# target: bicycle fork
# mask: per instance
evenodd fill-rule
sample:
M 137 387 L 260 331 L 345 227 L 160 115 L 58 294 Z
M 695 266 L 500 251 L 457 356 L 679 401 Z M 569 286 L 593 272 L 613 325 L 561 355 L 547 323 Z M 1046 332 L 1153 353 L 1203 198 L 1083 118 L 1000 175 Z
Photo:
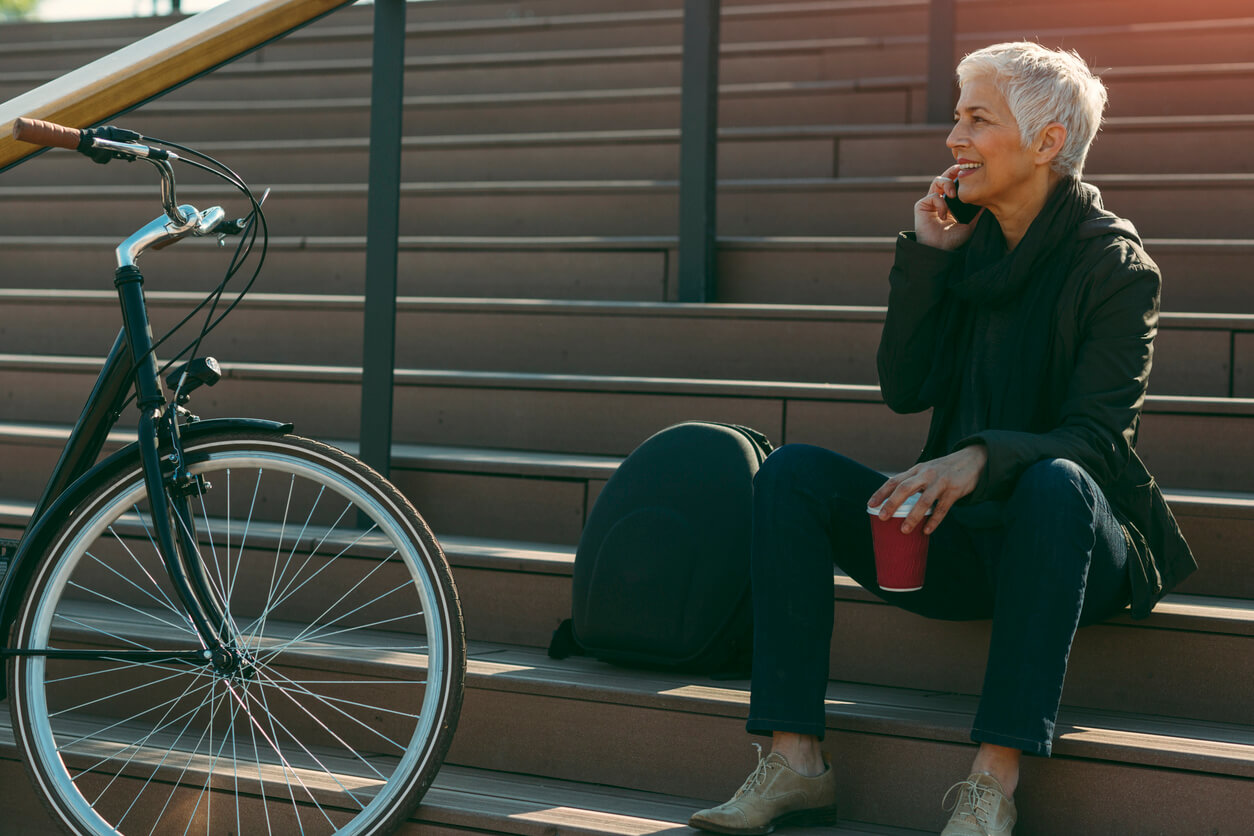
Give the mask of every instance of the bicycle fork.
M 243 662 L 223 604 L 213 592 L 201 559 L 195 533 L 195 522 L 187 500 L 188 494 L 201 489 L 203 484 L 188 475 L 178 429 L 177 407 L 166 408 L 166 400 L 162 391 L 142 285 L 143 275 L 132 264 L 118 267 L 115 278 L 134 366 L 135 387 L 140 415 L 138 442 L 152 518 L 154 536 L 175 591 L 202 642 L 202 651 L 181 656 L 211 663 L 218 673 L 229 674 L 239 669 Z M 161 435 L 168 436 L 170 451 L 163 460 L 160 449 Z

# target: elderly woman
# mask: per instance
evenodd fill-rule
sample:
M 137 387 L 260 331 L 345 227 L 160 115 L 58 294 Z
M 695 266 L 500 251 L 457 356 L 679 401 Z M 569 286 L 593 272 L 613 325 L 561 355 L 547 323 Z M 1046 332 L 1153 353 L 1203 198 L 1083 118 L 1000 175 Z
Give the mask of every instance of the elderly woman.
M 1079 57 L 1025 42 L 991 46 L 965 57 L 957 69 L 961 92 L 947 144 L 955 160 L 914 206 L 915 230 L 899 236 L 878 363 L 884 400 L 896 412 L 934 411 L 919 464 L 891 478 L 824 448 L 790 444 L 770 455 L 755 481 L 753 555 L 755 654 L 748 731 L 772 736 L 772 749 L 730 802 L 692 816 L 693 827 L 733 834 L 767 833 L 779 825 L 834 822 L 838 792 L 834 770 L 821 752 L 833 611 L 831 562 L 881 598 L 908 611 L 939 619 L 993 619 L 987 670 L 970 738 L 979 744 L 969 777 L 951 787 L 946 836 L 1005 836 L 1013 831 L 1021 754 L 1049 756 L 1070 647 L 1077 627 L 1107 618 L 1129 605 L 1138 618 L 1196 565 L 1161 494 L 1133 449 L 1151 362 L 1161 278 L 1131 223 L 1104 210 L 1097 191 L 1079 178 L 1106 103 L 1105 89 Z M 916 493 L 921 497 L 901 526 L 931 536 L 925 583 L 920 591 L 890 592 L 877 587 L 867 507 L 882 503 L 881 520 Z M 982 210 L 969 224 L 956 222 L 944 198 L 958 196 Z

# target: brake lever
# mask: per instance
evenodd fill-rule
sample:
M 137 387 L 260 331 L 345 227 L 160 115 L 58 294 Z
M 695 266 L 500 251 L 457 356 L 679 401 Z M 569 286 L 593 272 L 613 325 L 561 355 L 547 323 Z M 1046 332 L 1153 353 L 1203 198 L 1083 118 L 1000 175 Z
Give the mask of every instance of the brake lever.
M 246 230 L 251 222 L 251 215 L 246 217 L 237 219 L 233 221 L 226 221 L 218 225 L 217 229 L 218 233 L 217 239 L 219 247 L 225 247 L 225 240 L 228 235 L 235 235 L 240 234 Z M 258 207 L 262 206 L 270 194 L 271 189 L 267 188 L 258 202 Z
M 116 159 L 134 160 L 135 156 L 121 149 L 109 146 L 113 144 L 122 145 L 140 142 L 142 135 L 137 132 L 113 126 L 103 126 L 82 131 L 77 151 L 99 164 L 104 164 Z M 96 140 L 102 140 L 102 145 L 96 145 Z

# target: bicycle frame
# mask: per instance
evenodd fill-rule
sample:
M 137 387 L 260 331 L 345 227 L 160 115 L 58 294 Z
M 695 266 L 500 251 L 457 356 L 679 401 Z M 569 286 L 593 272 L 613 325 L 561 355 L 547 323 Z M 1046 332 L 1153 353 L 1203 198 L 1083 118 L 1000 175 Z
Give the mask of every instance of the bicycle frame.
M 213 593 L 197 551 L 194 522 L 186 498 L 197 490 L 196 480 L 188 476 L 182 450 L 178 406 L 167 402 L 161 384 L 143 288 L 143 277 L 133 261 L 145 248 L 175 242 L 193 220 L 203 218 L 193 207 L 174 205 L 169 165 L 161 161 L 163 192 L 166 215 L 146 225 L 120 245 L 114 283 L 119 295 L 124 323 L 32 515 L 0 589 L 0 628 L 6 636 L 17 606 L 34 570 L 46 536 L 54 530 L 61 516 L 71 510 L 92 481 L 96 462 L 134 387 L 140 414 L 137 441 L 126 450 L 139 455 L 149 498 L 155 540 L 172 584 L 200 639 L 201 647 L 184 651 L 105 651 L 4 648 L 0 657 L 35 655 L 60 658 L 177 661 L 195 664 L 211 664 L 220 671 L 230 671 L 240 660 L 231 647 L 222 605 Z M 230 423 L 286 431 L 291 425 L 230 419 Z M 224 422 L 218 421 L 209 423 L 219 430 Z M 205 212 L 222 214 L 216 207 Z

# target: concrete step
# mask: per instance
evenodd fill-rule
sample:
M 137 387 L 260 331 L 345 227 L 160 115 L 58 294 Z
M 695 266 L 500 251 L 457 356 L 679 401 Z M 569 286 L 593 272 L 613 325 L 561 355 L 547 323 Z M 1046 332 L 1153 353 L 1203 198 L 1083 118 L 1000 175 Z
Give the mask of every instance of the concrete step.
M 405 85 L 409 95 L 644 87 L 680 83 L 680 38 L 637 38 L 623 27 L 606 27 L 599 36 L 606 45 L 588 42 L 586 30 L 568 31 L 567 44 L 556 49 L 528 43 L 479 52 L 446 54 L 417 38 L 411 38 Z M 857 35 L 830 14 L 819 18 L 792 16 L 779 19 L 767 30 L 756 20 L 746 33 L 734 29 L 722 42 L 720 76 L 722 83 L 831 80 L 849 77 L 926 72 L 927 37 L 921 27 L 915 34 Z M 1243 16 L 1229 19 L 1130 23 L 1098 27 L 1031 30 L 1034 41 L 1075 49 L 1097 67 L 1254 61 L 1250 35 L 1254 18 Z M 299 56 L 309 52 L 307 43 L 299 54 L 249 56 L 168 94 L 169 101 L 255 98 L 260 90 L 267 98 L 314 98 L 368 95 L 370 80 L 370 32 L 365 28 L 356 38 L 356 49 L 341 45 L 332 57 L 319 53 L 302 61 Z M 0 96 L 14 96 L 56 77 L 54 65 L 75 66 L 90 55 L 67 52 L 62 45 L 50 45 L 50 56 L 27 49 L 25 64 L 0 59 Z M 989 31 L 961 31 L 956 42 L 958 56 L 993 43 L 1023 38 L 1023 30 Z
M 395 831 L 402 836 L 452 836 L 456 834 L 509 834 L 513 836 L 635 836 L 692 833 L 685 825 L 692 812 L 705 805 L 699 800 L 494 771 L 446 765 L 439 773 L 417 813 Z M 18 761 L 6 712 L 0 720 L 0 780 L 5 781 L 9 823 L 19 825 L 24 836 L 53 836 L 62 832 L 50 819 Z M 844 822 L 836 828 L 803 828 L 792 831 L 802 836 L 861 836 L 868 833 L 884 836 L 922 836 L 920 831 Z
M 600 90 L 554 90 L 518 93 L 444 94 L 405 97 L 404 129 L 407 134 L 500 133 L 510 131 L 611 130 L 677 127 L 679 120 L 680 89 L 676 85 Z M 347 126 L 358 125 L 358 136 L 366 134 L 369 99 L 360 96 L 320 100 L 269 100 L 194 102 L 157 101 L 126 117 L 127 126 L 156 137 L 196 137 L 203 140 L 250 138 L 327 138 L 343 136 Z M 922 79 L 915 76 L 861 81 L 775 82 L 721 85 L 720 123 L 729 126 L 782 124 L 883 123 L 921 121 L 921 105 L 912 105 L 912 91 L 922 88 Z M 1241 111 L 1243 102 L 1238 98 L 1224 112 Z
M 431 520 L 437 531 L 549 542 L 576 542 L 587 508 L 621 457 L 662 426 L 693 419 L 723 420 L 757 427 L 775 442 L 806 441 L 841 450 L 857 450 L 859 459 L 889 472 L 912 465 L 926 431 L 926 416 L 897 416 L 884 408 L 874 387 L 512 374 L 400 371 L 397 376 L 395 436 L 398 442 L 473 448 L 508 448 L 511 454 L 462 452 L 395 475 Z M 1150 397 L 1141 430 L 1140 452 L 1162 484 L 1208 496 L 1223 491 L 1250 492 L 1246 419 L 1252 408 L 1250 400 Z M 294 421 L 299 432 L 322 438 L 351 439 L 357 436 L 360 398 L 357 372 L 349 367 L 227 366 L 228 381 L 196 396 L 193 407 L 206 416 L 255 415 Z M 65 436 L 52 425 L 76 414 L 99 366 L 92 360 L 9 356 L 0 375 L 0 386 L 11 421 L 44 422 L 11 430 L 10 454 L 24 463 L 0 472 L 1 495 L 33 501 L 54 463 Z M 1223 508 L 1190 506 L 1200 522 L 1186 533 L 1216 554 L 1232 549 L 1254 531 L 1228 519 Z M 478 482 L 478 502 L 467 505 L 457 492 L 473 481 L 467 460 L 483 459 L 491 477 Z M 549 456 L 560 453 L 562 466 L 552 471 Z M 519 474 L 508 468 L 524 465 L 541 469 Z
M 1030 1 L 960 0 L 957 6 L 959 31 L 971 31 L 981 25 L 1010 26 L 1099 25 L 1128 22 L 1178 21 L 1238 14 L 1248 8 L 1241 0 L 1205 0 L 1185 6 L 1164 1 L 1105 0 L 1100 3 Z M 489 31 L 513 24 L 520 28 L 522 24 L 555 26 L 572 17 L 617 16 L 633 12 L 652 12 L 657 20 L 677 19 L 683 7 L 679 0 L 509 0 L 428 2 L 410 4 L 406 16 L 412 28 L 464 30 L 475 26 Z M 823 14 L 848 20 L 878 12 L 880 21 L 893 14 L 899 24 L 909 15 L 920 18 L 926 11 L 927 0 L 893 0 L 886 2 L 835 0 L 727 0 L 722 4 L 725 26 L 762 17 Z M 128 42 L 179 20 L 177 16 L 10 23 L 0 29 L 0 43 L 19 45 L 52 40 L 77 41 L 92 39 Z M 369 5 L 342 9 L 290 37 L 316 42 L 339 34 L 341 30 L 368 27 L 373 17 Z
M 461 55 L 505 51 L 640 47 L 680 44 L 682 37 L 682 8 L 665 9 L 635 8 L 610 12 L 587 7 L 556 15 L 512 15 L 491 19 L 436 20 L 410 19 L 407 42 L 411 53 L 427 55 Z M 923 38 L 927 27 L 926 5 L 921 2 L 881 4 L 815 1 L 724 5 L 721 27 L 724 44 L 807 38 Z M 1096 16 L 1072 4 L 1017 3 L 1011 8 L 984 3 L 968 4 L 959 11 L 959 55 L 971 50 L 968 41 L 980 44 L 1022 37 L 1025 25 L 1046 42 L 1052 40 L 1054 27 L 1081 28 L 1138 25 L 1150 36 L 1164 29 L 1184 34 L 1208 15 L 1223 17 L 1248 13 L 1248 9 L 1230 0 L 1170 15 L 1168 19 L 1139 3 L 1105 3 Z M 371 32 L 369 17 L 340 13 L 242 59 L 249 64 L 308 58 L 336 59 L 369 54 Z M 105 32 L 93 33 L 67 26 L 57 44 L 37 37 L 13 45 L 26 62 L 10 56 L 8 66 L 50 68 L 76 66 L 104 52 L 128 44 L 135 36 Z M 1096 59 L 1102 63 L 1118 63 L 1099 51 Z M 995 27 L 1010 27 L 1006 32 L 997 32 Z
M 420 832 L 444 834 L 472 824 L 471 832 L 497 832 L 488 816 L 512 812 L 510 832 L 563 834 L 669 832 L 685 804 L 723 801 L 754 766 L 743 730 L 747 685 L 623 670 L 584 660 L 551 661 L 540 652 L 483 643 L 472 648 L 465 704 L 454 747 L 418 822 L 436 826 Z M 1162 821 L 1185 822 L 1221 832 L 1240 832 L 1250 785 L 1252 743 L 1248 727 L 1064 709 L 1053 759 L 1025 761 L 1018 830 L 1025 834 L 1149 832 Z M 828 687 L 828 746 L 835 754 L 843 816 L 933 832 L 946 818 L 939 804 L 946 787 L 964 775 L 974 748 L 966 741 L 975 703 L 967 696 L 839 682 Z M 665 814 L 638 828 L 626 829 L 647 793 L 670 792 Z M 506 769 L 537 776 L 492 792 L 483 781 Z M 477 819 L 448 819 L 456 802 L 439 790 L 468 792 L 461 804 L 476 806 Z M 7 733 L 4 754 L 6 777 L 18 778 Z M 580 810 L 608 806 L 615 816 L 578 816 Z M 902 833 L 851 824 L 849 832 Z M 1107 788 L 1101 795 L 1084 791 L 1097 783 Z M 31 806 L 26 788 L 18 793 L 24 807 Z M 540 811 L 519 801 L 548 802 Z M 1071 799 L 1065 807 L 1052 803 L 1060 795 Z M 846 830 L 798 831 L 838 835 Z M 589 793 L 600 794 L 599 804 L 590 804 Z M 497 793 L 513 802 L 501 805 Z
M 392 477 L 418 507 L 453 555 L 452 562 L 462 572 L 490 571 L 475 581 L 480 590 L 466 606 L 483 639 L 542 645 L 569 609 L 569 584 L 546 576 L 569 574 L 569 552 L 581 534 L 585 518 L 621 459 L 616 457 L 403 444 L 394 447 Z M 1169 499 L 1203 568 L 1180 588 L 1189 594 L 1254 597 L 1254 583 L 1245 561 L 1254 533 L 1249 495 L 1200 492 L 1170 492 Z M 4 535 L 16 538 L 64 442 L 68 428 L 45 425 L 8 424 L 0 429 L 0 442 L 11 474 L 0 487 L 11 500 L 4 504 Z M 492 561 L 509 558 L 508 571 L 530 574 L 502 576 Z M 336 445 L 355 452 L 356 442 L 329 438 Z M 544 604 L 552 595 L 562 596 L 559 607 Z M 511 595 L 527 595 L 527 605 L 510 600 Z M 110 449 L 127 440 L 127 433 L 119 433 Z
M 622 457 L 400 443 L 394 447 L 392 479 L 401 485 L 442 538 L 465 536 L 544 543 L 575 544 L 580 536 L 584 520 L 605 482 L 612 476 Z M 1180 586 L 1181 593 L 1254 599 L 1254 577 L 1247 569 L 1249 544 L 1254 541 L 1254 496 L 1248 494 L 1172 489 L 1167 497 L 1203 569 Z M 0 488 L 10 500 L 0 520 L 11 531 L 21 527 L 68 434 L 68 428 L 57 425 L 8 423 L 0 432 L 11 466 L 5 469 L 9 477 Z M 521 550 L 526 560 L 517 570 L 544 564 L 547 572 L 565 573 L 562 546 L 529 546 Z M 513 632 L 493 639 L 525 644 L 552 630 L 551 613 L 544 613 L 540 622 L 530 621 L 529 641 L 525 643 Z M 519 555 L 517 543 L 488 549 L 489 556 Z M 332 435 L 324 436 L 341 448 L 356 450 L 356 442 Z M 119 431 L 111 446 L 126 442 L 128 435 Z M 645 429 L 640 440 L 665 425 L 660 424 Z
M 1247 599 L 1175 594 L 1161 602 L 1149 619 L 1137 622 L 1125 615 L 1081 631 L 1072 650 L 1064 702 L 1070 706 L 1106 710 L 1126 710 L 1220 722 L 1247 723 L 1249 702 L 1248 649 L 1254 633 L 1254 605 Z M 989 622 L 935 623 L 921 634 L 922 619 L 880 601 L 838 571 L 834 579 L 835 615 L 830 674 L 838 679 L 977 695 L 982 686 L 989 632 Z M 545 648 L 561 619 L 569 618 L 574 548 L 445 537 L 441 540 L 453 565 L 471 639 Z M 1196 687 L 1211 678 L 1216 667 L 1240 685 L 1232 689 Z M 1146 660 L 1168 657 L 1180 662 L 1168 673 Z M 1205 561 L 1199 575 L 1209 574 L 1213 566 Z
M 1175 594 L 1162 602 L 1150 619 L 1138 622 L 1124 616 L 1083 631 L 1071 655 L 1066 703 L 1072 707 L 1159 714 L 1215 722 L 1246 722 L 1254 677 L 1254 657 L 1246 651 L 1254 636 L 1254 601 Z M 982 683 L 988 632 L 987 622 L 937 626 L 923 638 L 910 639 L 922 621 L 883 603 L 837 571 L 834 586 L 837 607 L 831 671 L 836 679 L 977 695 Z M 545 647 L 555 626 L 570 613 L 571 550 L 552 546 L 445 537 L 472 639 Z M 277 521 L 270 529 L 254 520 L 248 538 L 260 587 L 269 580 L 268 557 L 280 550 Z M 143 610 L 151 603 L 131 585 L 102 573 L 92 590 Z M 390 588 L 391 581 L 374 578 L 357 592 L 365 600 Z M 1233 688 L 1196 688 L 1212 681 L 1219 669 Z M 1181 660 L 1167 673 L 1147 661 L 1166 657 Z M 246 569 L 237 582 L 247 589 L 253 576 Z M 137 527 L 131 534 L 142 543 L 148 534 Z
M 1246 722 L 1254 681 L 1254 659 L 1247 650 L 1254 637 L 1254 601 L 1175 594 L 1162 601 L 1151 618 L 1137 622 L 1124 615 L 1083 631 L 1072 651 L 1065 702 L 1074 707 L 1167 715 L 1216 722 Z M 836 608 L 831 670 L 835 679 L 967 694 L 979 694 L 988 642 L 988 622 L 937 625 L 922 638 L 914 638 L 921 620 L 889 606 L 837 571 L 833 580 Z M 461 537 L 444 537 L 471 639 L 546 647 L 553 630 L 569 613 L 573 549 L 549 545 L 505 542 Z M 274 553 L 285 553 L 282 537 L 292 538 L 276 520 L 271 524 L 250 520 L 248 541 L 251 559 L 244 562 L 237 583 L 240 589 L 267 585 Z M 121 573 L 93 577 L 92 592 L 133 607 L 134 624 L 109 631 L 151 644 L 138 635 L 158 622 L 139 615 L 151 606 L 151 598 Z M 373 576 L 355 592 L 365 601 L 386 592 L 395 581 Z M 0 507 L 4 522 L 20 525 L 30 506 Z M 82 622 L 96 623 L 102 615 L 93 599 L 83 602 Z M 120 526 L 117 533 L 142 545 L 149 534 L 138 525 L 132 530 Z M 1197 687 L 1211 682 L 1219 669 L 1233 687 Z M 1179 659 L 1169 673 L 1148 660 Z M 308 531 L 309 542 L 320 541 L 320 531 Z M 343 568 L 337 577 L 353 577 L 353 569 Z M 298 618 L 307 613 L 287 612 L 283 618 Z M 267 497 L 261 496 L 256 504 L 264 508 Z M 111 559 L 103 550 L 96 556 Z
M 403 140 L 403 177 L 410 181 L 441 182 L 531 179 L 677 179 L 680 135 L 675 129 L 625 131 L 592 131 L 446 136 L 412 136 Z M 934 174 L 948 160 L 943 126 L 813 126 L 721 129 L 718 164 L 723 179 L 855 177 Z M 1223 117 L 1117 118 L 1106 121 L 1086 165 L 1086 174 L 1156 174 L 1168 164 L 1175 173 L 1247 173 L 1254 170 L 1254 115 L 1232 115 Z M 279 182 L 359 183 L 367 180 L 368 142 L 367 137 L 313 140 L 218 141 L 193 144 L 203 152 L 226 162 L 248 181 L 262 175 Z M 34 158 L 4 173 L 5 186 L 66 184 L 115 185 L 139 182 L 141 176 L 129 166 L 85 166 L 59 152 Z M 180 183 L 211 183 L 195 169 L 180 170 Z M 1180 154 L 1180 147 L 1206 147 L 1207 154 Z
M 882 307 L 692 304 L 398 297 L 396 364 L 410 368 L 592 375 L 828 382 L 873 385 L 879 381 L 874 359 L 886 310 Z M 251 293 L 206 344 L 222 361 L 313 364 L 361 363 L 365 298 L 361 296 Z M 1162 395 L 1254 397 L 1254 315 L 1165 313 L 1160 320 L 1150 392 Z M 119 326 L 115 291 L 2 289 L 0 299 L 12 316 L 0 325 L 0 339 L 31 352 L 49 351 L 69 355 L 90 355 L 110 344 Z M 163 335 L 199 303 L 204 294 L 152 291 L 146 296 L 155 334 Z M 181 344 L 196 337 L 204 317 L 197 317 L 175 337 Z
M 400 369 L 394 390 L 397 440 L 427 444 L 493 447 L 599 455 L 624 455 L 657 429 L 693 417 L 745 424 L 765 432 L 776 444 L 801 440 L 838 450 L 856 450 L 865 463 L 889 471 L 911 466 L 926 434 L 927 415 L 894 415 L 883 405 L 876 386 L 746 381 L 440 371 Z M 1138 450 L 1160 482 L 1177 488 L 1211 491 L 1254 491 L 1251 473 L 1250 419 L 1254 419 L 1254 399 L 1149 396 L 1144 411 Z M 355 438 L 359 413 L 359 371 L 353 367 L 244 364 L 225 364 L 227 381 L 195 398 L 194 406 L 205 416 L 250 415 L 296 421 L 299 429 L 316 437 Z M 10 405 L 7 416 L 12 421 L 36 422 L 59 421 L 76 414 L 94 376 L 97 361 L 79 358 L 1 355 L 0 392 Z M 4 479 L 24 478 L 18 473 L 4 473 Z
M 552 662 L 538 652 L 506 649 L 474 656 L 463 718 L 449 762 L 489 767 L 507 765 L 548 776 L 673 791 L 717 801 L 724 800 L 752 768 L 752 754 L 745 745 L 743 722 L 748 695 L 745 685 L 625 671 L 590 662 Z M 1019 831 L 1025 834 L 1149 832 L 1164 820 L 1223 830 L 1243 827 L 1252 749 L 1250 729 L 1072 710 L 1063 714 L 1054 759 L 1028 762 L 1017 801 L 1021 812 Z M 893 825 L 935 829 L 946 819 L 938 805 L 946 787 L 966 773 L 974 748 L 966 741 L 974 707 L 970 698 L 841 683 L 828 687 L 828 742 L 838 765 L 842 808 L 847 815 Z M 1106 788 L 1100 795 L 1083 791 L 1097 782 Z M 571 729 L 596 728 L 594 735 L 571 733 Z M 569 699 L 577 687 L 585 701 Z M 1059 796 L 1070 800 L 1064 807 L 1053 803 Z M 900 786 L 918 788 L 903 795 Z M 657 754 L 667 752 L 664 767 Z
M 516 238 L 403 236 L 400 241 L 398 288 L 402 294 L 433 294 L 459 296 L 661 300 L 667 298 L 668 274 L 673 271 L 676 243 L 673 237 L 558 237 Z M 257 287 L 279 291 L 329 293 L 360 292 L 364 289 L 365 237 L 312 238 L 272 237 L 264 271 Z M 46 237 L 0 236 L 7 269 L 0 281 L 16 282 L 22 276 L 55 275 L 57 285 L 71 290 L 109 287 L 118 239 L 100 236 Z M 230 257 L 211 242 L 193 241 L 181 244 L 173 257 L 158 253 L 146 255 L 143 266 L 152 289 L 205 290 L 221 281 Z
M 893 262 L 894 242 L 892 238 L 803 236 L 728 237 L 720 238 L 718 299 L 731 303 L 845 304 L 880 305 L 887 303 L 887 276 Z M 1242 239 L 1147 238 L 1146 247 L 1164 274 L 1163 305 L 1170 310 L 1245 312 L 1254 310 L 1254 298 L 1244 278 L 1246 264 L 1254 251 L 1254 241 Z
M 598 762 L 573 739 L 558 737 L 553 752 L 540 745 L 552 731 L 541 718 L 561 714 L 563 728 L 631 728 L 637 746 L 643 747 L 662 734 L 674 732 L 679 713 L 688 733 L 716 735 L 710 721 L 719 716 L 718 732 L 730 732 L 738 721 L 746 699 L 745 683 L 706 684 L 690 678 L 623 672 L 587 661 L 552 663 L 539 651 L 494 645 L 472 647 L 463 719 L 448 762 L 483 768 L 502 768 L 506 756 L 515 770 L 568 780 L 572 778 L 647 791 L 670 791 L 698 797 L 714 792 L 719 773 L 700 775 L 671 760 L 672 776 L 658 771 L 656 759 L 642 771 L 643 748 L 619 750 L 623 739 L 603 740 L 622 756 Z M 1237 724 L 1148 716 L 1125 707 L 1118 712 L 1068 707 L 1062 715 L 1056 750 L 1061 757 L 1101 762 L 1116 773 L 1108 779 L 1122 794 L 1144 788 L 1143 767 L 1207 776 L 1209 815 L 1222 816 L 1229 802 L 1216 803 L 1216 793 L 1235 793 L 1254 776 L 1254 729 Z M 928 679 L 917 671 L 909 688 L 835 681 L 828 688 L 828 724 L 831 743 L 844 757 L 841 734 L 860 733 L 912 738 L 939 756 L 947 746 L 964 741 L 975 699 L 921 685 Z M 869 818 L 898 825 L 925 826 L 914 818 L 883 818 L 879 811 Z M 389 677 L 385 658 L 371 667 L 372 676 Z M 139 617 L 134 625 L 117 627 L 120 635 L 141 629 Z M 947 645 L 973 643 L 955 634 Z M 559 700 L 567 711 L 553 712 Z M 1084 813 L 1090 823 L 1095 810 Z M 1101 670 L 1110 679 L 1110 666 Z
M 399 242 L 399 293 L 403 295 L 644 301 L 675 299 L 676 238 L 669 236 L 573 236 L 499 237 L 476 236 L 402 236 Z M 887 301 L 887 276 L 892 263 L 894 243 L 892 237 L 774 236 L 720 237 L 718 299 L 726 303 L 884 305 Z M 1164 305 L 1170 310 L 1254 313 L 1254 300 L 1244 278 L 1254 239 L 1149 239 L 1146 245 L 1165 275 Z M 273 237 L 258 290 L 303 293 L 361 293 L 364 286 L 365 238 L 349 237 Z M 98 236 L 2 236 L 7 269 L 0 281 L 9 287 L 33 283 L 32 276 L 56 275 L 56 287 L 69 290 L 108 288 L 117 238 Z M 175 255 L 149 254 L 143 266 L 154 289 L 203 292 L 221 280 L 227 257 L 214 245 L 204 241 L 181 244 Z
M 560 90 L 533 92 L 406 96 L 405 131 L 412 134 L 496 133 L 526 131 L 616 130 L 676 127 L 679 119 L 679 87 L 666 85 L 605 90 Z M 923 76 L 905 75 L 816 81 L 721 84 L 720 123 L 727 127 L 812 124 L 923 123 Z M 271 100 L 183 102 L 157 101 L 127 117 L 126 125 L 153 136 L 205 140 L 252 138 L 326 138 L 343 136 L 346 125 L 360 125 L 360 135 L 365 135 L 369 98 L 362 96 L 319 100 Z M 1111 92 L 1111 116 L 1214 115 L 1251 112 L 1251 63 L 1122 67 L 1104 73 Z M 1205 85 L 1208 96 L 1196 96 L 1197 85 Z
M 401 183 L 400 234 L 530 236 L 531 235 L 673 235 L 677 224 L 678 185 L 674 181 L 513 181 L 514 182 Z M 732 236 L 886 235 L 912 225 L 910 207 L 927 190 L 928 177 L 809 178 L 722 181 L 719 185 L 719 234 Z M 1130 216 L 1144 237 L 1215 238 L 1248 236 L 1241 209 L 1254 201 L 1254 174 L 1162 174 L 1148 180 L 1144 175 L 1100 175 L 1089 179 L 1103 191 L 1105 205 L 1115 213 Z M 148 221 L 154 213 L 155 200 L 152 186 L 99 187 L 33 186 L 0 188 L 0 201 L 12 208 L 1 215 L 8 235 L 118 235 Z M 272 235 L 355 236 L 364 233 L 367 195 L 365 184 L 252 184 L 258 190 L 263 185 L 274 188 L 266 209 Z M 202 205 L 223 202 L 228 213 L 244 214 L 244 206 L 230 190 L 216 187 L 189 186 L 179 191 L 183 201 Z M 1151 189 L 1157 199 L 1144 199 Z

